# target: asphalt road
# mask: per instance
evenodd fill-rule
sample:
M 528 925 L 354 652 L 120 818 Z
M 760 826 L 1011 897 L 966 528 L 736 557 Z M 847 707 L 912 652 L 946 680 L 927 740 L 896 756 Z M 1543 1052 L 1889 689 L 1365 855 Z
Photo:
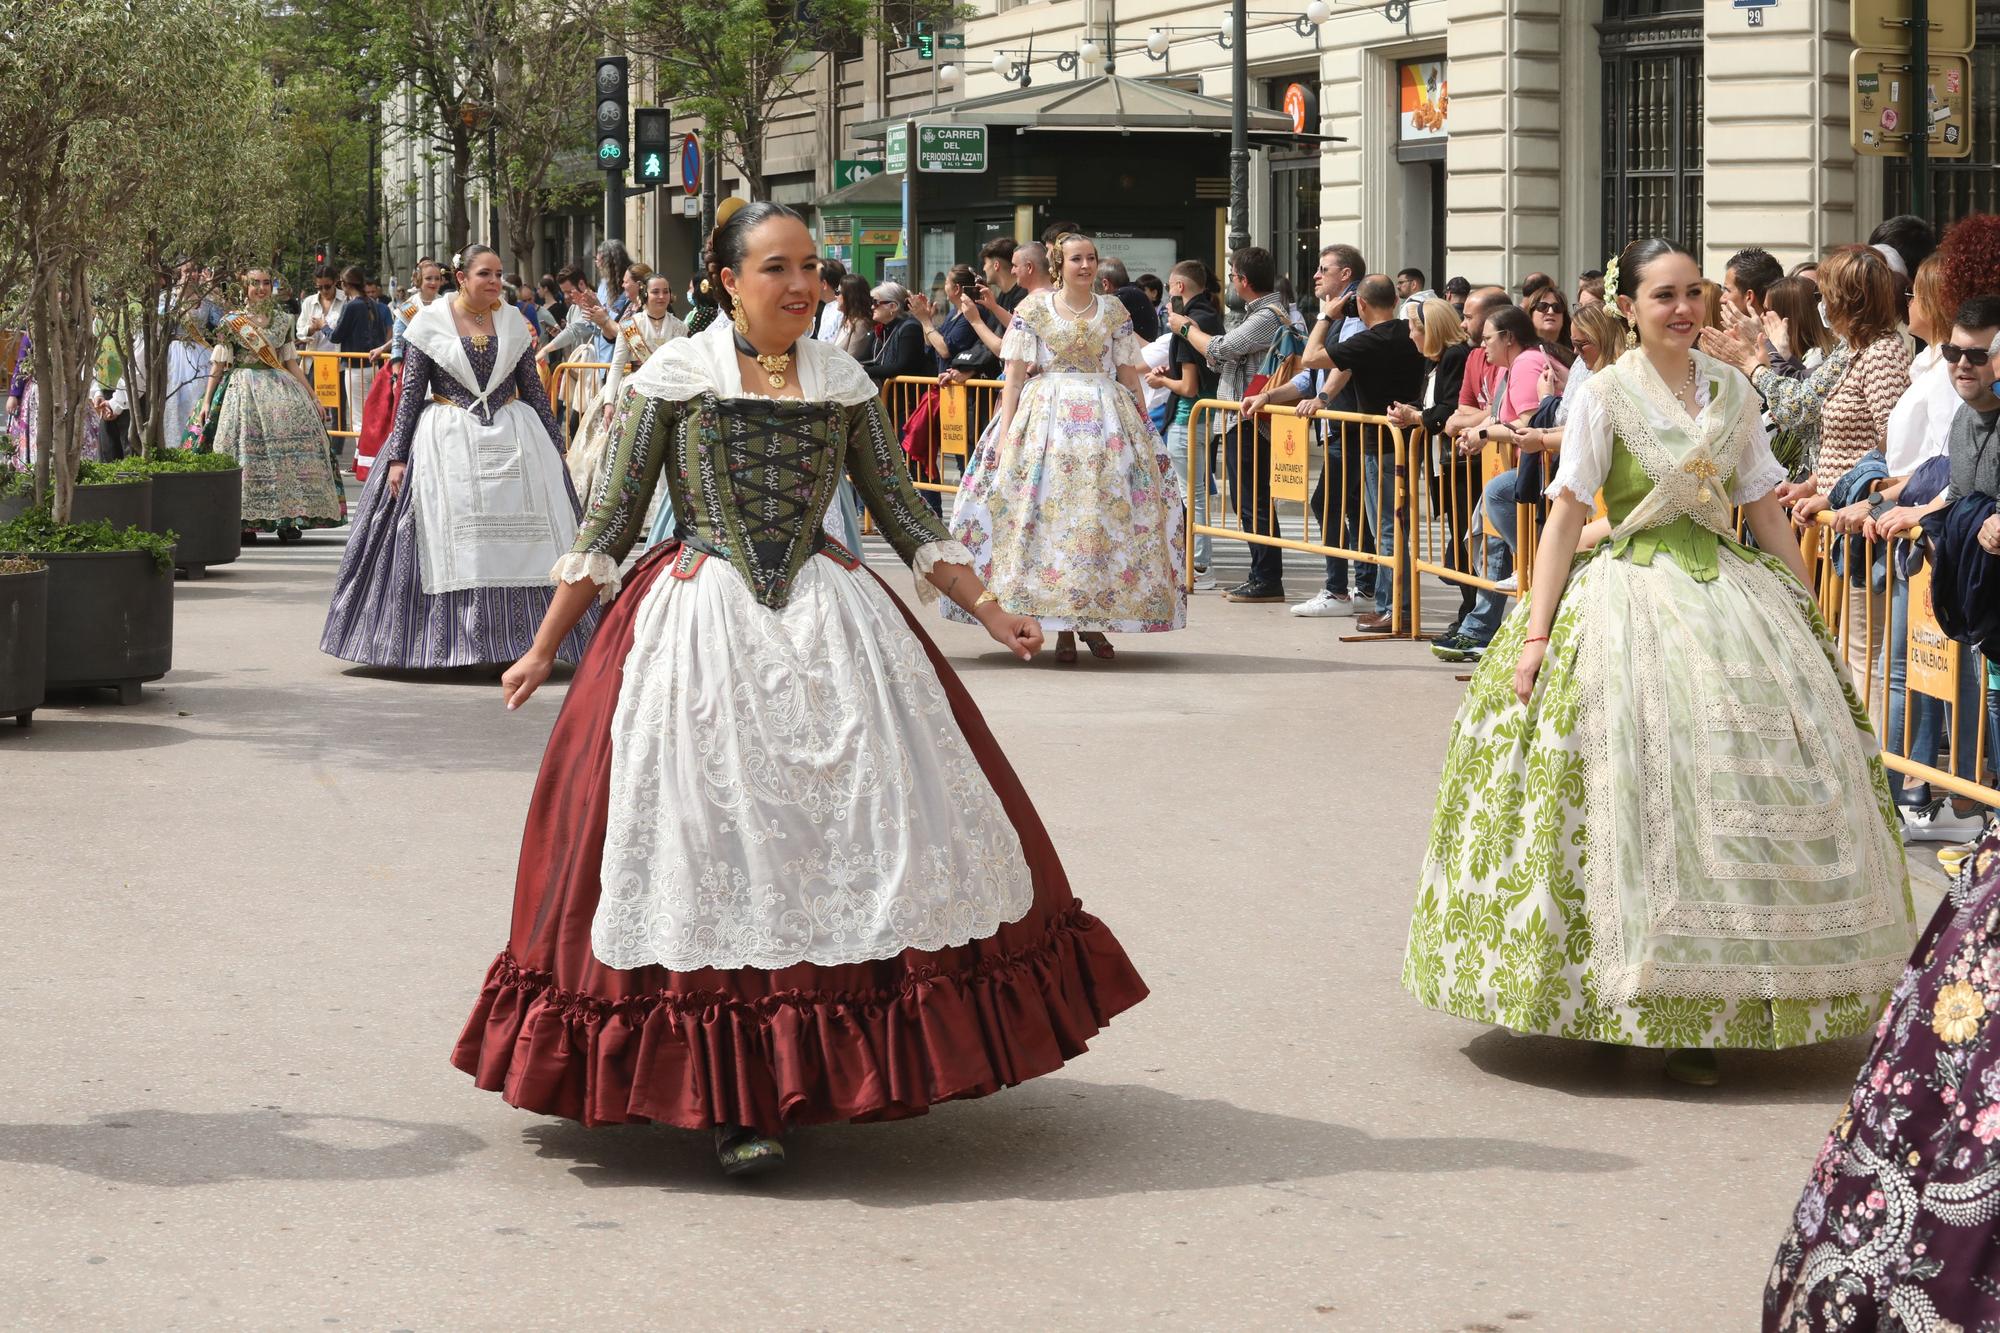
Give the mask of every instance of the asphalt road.
M 936 629 L 1041 809 L 1083 900 L 1117 932 L 1155 992 L 1059 1075 L 910 1122 L 800 1132 L 786 1174 L 747 1186 L 720 1178 L 704 1137 L 646 1127 L 591 1131 L 514 1110 L 449 1066 L 447 1056 L 506 929 L 518 835 L 557 691 L 508 716 L 490 681 L 371 674 L 321 656 L 315 646 L 342 535 L 318 533 L 299 548 L 264 545 L 177 594 L 175 671 L 128 709 L 103 696 L 46 709 L 31 732 L 0 731 L 0 1027 L 0 1325 L 24 1329 L 1273 1328 L 1396 1330 L 1740 1329 L 1754 1326 L 1766 1269 L 1815 1151 L 1860 1062 L 1860 1045 L 1724 1059 L 1725 1085 L 1703 1092 L 1665 1082 L 1657 1057 L 1516 1037 L 1420 1009 L 1396 984 L 1409 909 L 1458 680 L 1417 644 L 1340 642 L 1350 625 L 1198 597 L 1186 633 L 1121 641 L 1118 663 L 1012 665 L 974 629 Z

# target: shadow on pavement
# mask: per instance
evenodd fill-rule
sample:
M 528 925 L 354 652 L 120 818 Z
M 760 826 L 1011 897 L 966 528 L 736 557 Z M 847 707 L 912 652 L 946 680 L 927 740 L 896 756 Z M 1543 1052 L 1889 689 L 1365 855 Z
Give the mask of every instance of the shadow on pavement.
M 1231 674 L 1326 674 L 1355 672 L 1436 670 L 1428 664 L 1383 662 L 1379 663 L 1344 662 L 1312 657 L 1284 657 L 1197 652 L 1150 651 L 1118 645 L 1118 656 L 1111 662 L 1095 661 L 1081 644 L 1077 664 L 1059 664 L 1054 660 L 1054 635 L 1048 635 L 1048 643 L 1032 666 L 1081 674 L 1143 674 L 1182 673 L 1196 675 Z M 1031 668 L 1003 652 L 986 652 L 973 657 L 954 656 L 947 651 L 947 658 L 958 672 Z
M 192 1113 L 150 1109 L 96 1115 L 88 1124 L 0 1124 L 0 1161 L 56 1167 L 114 1182 L 164 1187 L 216 1184 L 239 1180 L 384 1180 L 426 1176 L 452 1169 L 462 1157 L 488 1147 L 485 1141 L 457 1126 L 344 1115 L 321 1115 L 267 1107 L 240 1112 Z
M 1709 1089 L 1670 1081 L 1663 1072 L 1664 1051 L 1522 1035 L 1495 1028 L 1475 1038 L 1462 1049 L 1480 1071 L 1517 1083 L 1584 1098 L 1612 1098 L 1738 1105 L 1826 1104 L 1830 1114 L 1846 1098 L 1869 1046 L 1868 1036 L 1779 1051 L 1720 1051 L 1721 1084 Z
M 64 716 L 67 711 L 78 706 L 72 701 L 50 705 L 37 712 L 31 727 L 19 730 L 10 722 L 0 723 L 0 748 L 13 747 L 45 753 L 80 753 L 109 752 L 161 748 L 197 739 L 195 733 L 179 728 L 110 718 L 100 719 L 84 715 Z M 106 696 L 103 706 L 108 711 L 119 707 Z
M 1639 1163 L 1624 1155 L 1483 1137 L 1379 1137 L 1349 1126 L 1246 1109 L 1218 1099 L 1195 1099 L 1140 1085 L 1102 1085 L 1060 1077 L 975 1101 L 939 1107 L 928 1116 L 884 1124 L 816 1127 L 787 1137 L 788 1167 L 758 1184 L 759 1191 L 800 1201 L 838 1199 L 884 1209 L 1007 1199 L 1053 1201 L 1256 1185 L 1313 1196 L 1313 1181 L 1362 1172 L 1417 1174 L 1508 1169 L 1561 1175 L 1633 1170 Z M 719 1174 L 708 1135 L 638 1125 L 590 1130 L 567 1122 L 535 1126 L 524 1135 L 541 1157 L 575 1162 L 570 1172 L 588 1186 L 659 1188 L 700 1193 L 737 1193 L 746 1187 Z

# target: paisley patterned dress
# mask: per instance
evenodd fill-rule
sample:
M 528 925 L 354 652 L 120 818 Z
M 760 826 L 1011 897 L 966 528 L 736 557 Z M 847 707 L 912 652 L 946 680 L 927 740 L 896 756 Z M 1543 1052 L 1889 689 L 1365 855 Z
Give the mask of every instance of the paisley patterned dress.
M 237 458 L 243 465 L 243 527 L 248 530 L 306 529 L 338 526 L 346 522 L 345 499 L 338 480 L 334 453 L 315 396 L 292 372 L 298 364 L 291 322 L 282 309 L 269 304 L 225 316 L 217 331 L 211 360 L 227 370 L 208 409 L 215 419 L 210 437 L 214 450 Z M 264 360 L 266 351 L 282 369 Z
M 1049 631 L 1157 632 L 1182 628 L 1186 617 L 1186 591 L 1181 584 L 1187 516 L 1181 483 L 1157 431 L 1115 376 L 1123 365 L 1144 369 L 1140 344 L 1125 308 L 1113 297 L 1099 296 L 1089 316 L 1072 321 L 1057 310 L 1054 292 L 1041 292 L 1021 302 L 1003 342 L 1002 357 L 1040 370 L 1022 387 L 1010 428 L 1002 438 L 998 418 L 980 438 L 952 510 L 951 533 L 973 553 L 976 570 L 1009 611 L 1035 617 Z M 946 617 L 971 624 L 961 608 L 947 604 Z
M 1990 833 L 1962 869 L 1914 951 L 1880 1023 L 1850 1100 L 1821 1148 L 1773 1268 L 1765 1295 L 1764 1328 L 1770 1333 L 1832 1333 L 1837 1330 L 1907 1330 L 1911 1333 L 1953 1333 L 2000 1328 L 2000 1027 L 2000 833 Z
M 1534 695 L 1525 708 L 1512 692 L 1528 616 L 1511 614 L 1477 670 L 1452 732 L 1402 976 L 1424 1005 L 1524 1032 L 1654 1047 L 1782 1047 L 1853 1035 L 1871 1024 L 1912 937 L 1912 904 L 1884 772 L 1869 721 L 1835 664 L 1833 645 L 1809 595 L 1777 559 L 1734 542 L 1730 505 L 1762 498 L 1785 476 L 1768 447 L 1753 392 L 1734 370 L 1700 357 L 1699 414 L 1693 419 L 1636 350 L 1580 389 L 1551 493 L 1603 498 L 1614 525 L 1611 540 L 1579 558 L 1562 598 Z

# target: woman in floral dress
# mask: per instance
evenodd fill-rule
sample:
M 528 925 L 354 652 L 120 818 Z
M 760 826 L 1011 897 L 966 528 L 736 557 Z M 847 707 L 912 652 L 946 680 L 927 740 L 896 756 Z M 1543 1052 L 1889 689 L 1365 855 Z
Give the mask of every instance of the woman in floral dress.
M 1875 1042 L 1848 1103 L 1820 1150 L 1765 1289 L 1765 1329 L 1772 1333 L 1830 1333 L 1835 1330 L 1988 1330 L 2000 1327 L 2000 1062 L 2000 1035 L 1993 1016 L 2000 1008 L 2000 833 L 1990 833 L 1968 859 L 1918 944 L 1875 1032 Z
M 1896 975 L 1913 930 L 1906 874 L 1876 740 L 1816 612 L 1792 530 L 1772 491 L 1786 474 L 1771 454 L 1755 393 L 1736 370 L 1692 350 L 1704 298 L 1695 261 L 1670 242 L 1631 245 L 1608 278 L 1641 344 L 1589 379 L 1572 404 L 1528 608 L 1511 614 L 1475 676 L 1452 733 L 1402 980 L 1425 1005 L 1518 1031 L 1668 1049 L 1668 1074 L 1703 1085 L 1717 1080 L 1716 1047 L 1774 1049 L 1865 1031 Z M 1571 565 L 1600 491 L 1610 514 L 1611 538 Z M 1734 540 L 1733 502 L 1763 553 Z
M 202 433 L 214 450 L 240 460 L 243 476 L 242 524 L 248 541 L 258 532 L 277 531 L 280 541 L 301 541 L 304 529 L 339 526 L 346 521 L 345 505 L 319 406 L 294 347 L 292 320 L 273 300 L 273 282 L 267 270 L 253 269 L 245 274 L 246 307 L 225 315 L 216 333 L 209 379 L 204 395 L 206 423 Z
M 1034 617 L 1057 634 L 1057 660 L 1073 662 L 1078 632 L 1098 659 L 1115 656 L 1104 632 L 1161 632 L 1185 626 L 1186 591 L 1181 582 L 1185 536 L 1184 494 L 1164 444 L 1141 407 L 1143 347 L 1121 302 L 1094 292 L 1098 255 L 1089 237 L 1061 237 L 1062 286 L 1029 296 L 1016 310 L 1001 350 L 1006 369 L 1000 416 L 978 444 L 957 496 L 951 523 L 952 534 L 973 553 L 976 569 L 1010 611 Z M 946 617 L 963 621 L 963 611 L 947 606 Z

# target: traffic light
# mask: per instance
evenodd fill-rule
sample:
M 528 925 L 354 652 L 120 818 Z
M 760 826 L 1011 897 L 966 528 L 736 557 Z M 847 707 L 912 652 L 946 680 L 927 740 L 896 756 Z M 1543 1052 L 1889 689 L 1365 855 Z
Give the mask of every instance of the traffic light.
M 640 108 L 633 111 L 633 181 L 643 186 L 664 184 L 668 178 L 669 164 L 673 158 L 670 110 L 665 108 Z
M 627 166 L 629 154 L 628 125 L 628 62 L 625 56 L 606 56 L 597 59 L 595 82 L 595 121 L 598 168 L 606 172 L 622 174 Z
M 934 59 L 935 47 L 935 36 L 928 22 L 921 21 L 916 24 L 915 45 L 920 59 L 929 60 Z

